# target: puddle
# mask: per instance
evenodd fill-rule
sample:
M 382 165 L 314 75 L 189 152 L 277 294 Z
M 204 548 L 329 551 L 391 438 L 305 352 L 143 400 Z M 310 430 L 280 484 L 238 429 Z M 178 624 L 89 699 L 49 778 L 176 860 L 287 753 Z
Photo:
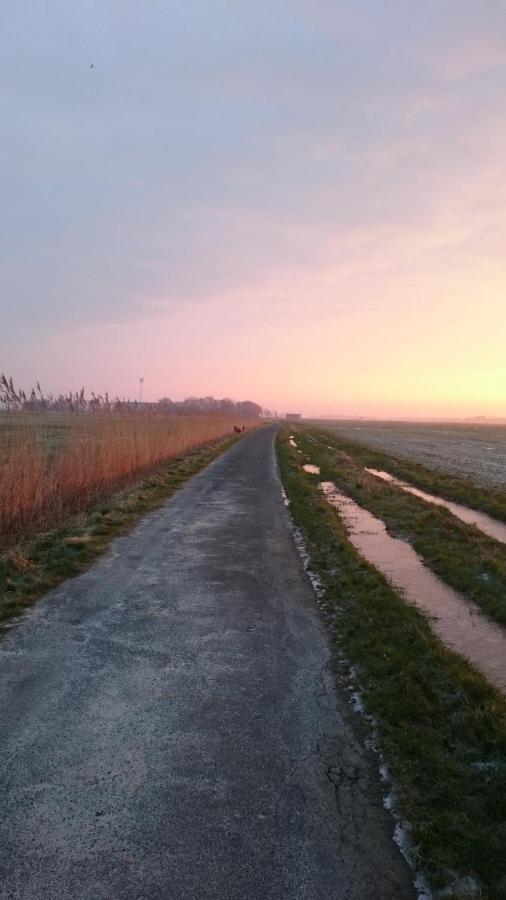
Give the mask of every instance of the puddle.
M 319 475 L 320 473 L 320 467 L 312 464 L 304 464 L 303 466 L 303 470 L 308 473 L 310 474 Z
M 462 505 L 431 494 L 419 489 L 404 481 L 396 478 L 385 471 L 366 467 L 365 471 L 380 479 L 392 484 L 401 489 L 431 504 L 447 508 L 456 517 L 467 524 L 474 525 L 485 534 L 501 542 L 506 544 L 506 524 L 499 521 L 485 514 Z
M 477 605 L 466 600 L 444 583 L 424 565 L 421 559 L 410 545 L 389 535 L 383 522 L 364 509 L 338 490 L 332 482 L 321 482 L 321 488 L 329 502 L 337 508 L 342 517 L 352 543 L 365 559 L 376 567 L 396 587 L 402 590 L 407 600 L 415 605 L 428 615 L 431 626 L 435 632 L 447 646 L 465 657 L 499 689 L 506 694 L 506 631 L 485 618 Z

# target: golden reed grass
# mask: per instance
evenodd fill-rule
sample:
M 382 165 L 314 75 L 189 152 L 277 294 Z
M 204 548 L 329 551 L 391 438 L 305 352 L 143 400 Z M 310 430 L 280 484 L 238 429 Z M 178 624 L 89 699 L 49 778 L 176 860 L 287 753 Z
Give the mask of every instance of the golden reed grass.
M 228 417 L 147 415 L 140 413 L 110 414 L 34 413 L 19 412 L 11 414 L 0 414 L 0 541 L 5 544 L 26 535 L 55 526 L 67 515 L 82 511 L 94 500 L 126 482 L 137 473 L 147 472 L 172 459 L 232 432 L 232 421 Z

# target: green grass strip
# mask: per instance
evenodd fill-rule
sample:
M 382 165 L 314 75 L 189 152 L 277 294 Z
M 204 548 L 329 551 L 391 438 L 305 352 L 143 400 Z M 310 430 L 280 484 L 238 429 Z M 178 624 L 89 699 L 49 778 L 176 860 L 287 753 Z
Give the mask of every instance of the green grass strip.
M 433 634 L 423 614 L 408 604 L 380 573 L 361 558 L 348 540 L 338 513 L 323 499 L 316 480 L 301 471 L 301 456 L 286 443 L 287 430 L 278 439 L 279 467 L 295 523 L 301 528 L 314 567 L 325 588 L 325 614 L 334 640 L 351 664 L 357 666 L 364 703 L 377 722 L 381 748 L 397 784 L 401 814 L 411 823 L 417 863 L 429 876 L 435 888 L 443 887 L 458 877 L 470 876 L 482 880 L 485 896 L 496 899 L 506 895 L 506 699 L 463 659 L 443 646 Z
M 113 538 L 133 527 L 140 517 L 162 505 L 183 484 L 231 446 L 238 438 L 228 437 L 188 453 L 182 457 L 172 460 L 152 473 L 114 493 L 85 513 L 67 520 L 58 528 L 0 552 L 0 623 L 19 615 L 42 595 L 66 579 L 77 575 L 89 566 L 107 547 Z
M 359 443 L 350 441 L 327 429 L 315 428 L 313 432 L 323 434 L 327 443 L 332 443 L 351 455 L 363 466 L 386 470 L 391 474 L 412 484 L 428 492 L 483 512 L 501 521 L 506 522 L 506 491 L 496 488 L 489 488 L 475 484 L 470 477 L 460 477 L 438 468 L 429 468 L 420 463 L 393 455 Z
M 485 613 L 502 625 L 506 625 L 506 546 L 482 533 L 475 527 L 461 522 L 446 509 L 432 505 L 372 476 L 364 477 L 363 466 L 371 464 L 360 448 L 347 443 L 344 450 L 339 439 L 333 440 L 316 429 L 299 428 L 297 438 L 300 448 L 321 468 L 322 478 L 332 481 L 359 504 L 383 520 L 392 535 L 408 540 L 430 568 L 447 583 L 480 606 Z M 381 466 L 391 473 L 395 470 L 394 460 L 382 453 Z

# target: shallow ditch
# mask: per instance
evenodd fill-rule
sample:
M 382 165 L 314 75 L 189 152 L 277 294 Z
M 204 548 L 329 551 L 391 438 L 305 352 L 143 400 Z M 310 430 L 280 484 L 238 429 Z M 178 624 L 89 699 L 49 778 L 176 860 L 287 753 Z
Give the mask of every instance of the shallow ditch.
M 426 492 L 382 470 L 366 467 L 365 471 L 375 477 L 388 483 L 429 503 L 446 508 L 456 517 L 465 523 L 476 527 L 485 534 L 501 542 L 506 544 L 506 524 L 499 521 L 486 514 Z
M 345 524 L 350 541 L 365 559 L 374 566 L 397 588 L 401 590 L 407 600 L 421 609 L 428 617 L 432 628 L 446 645 L 466 658 L 498 688 L 506 694 L 506 631 L 483 616 L 477 605 L 465 599 L 428 569 L 411 545 L 389 534 L 384 523 L 338 490 L 332 482 L 321 482 L 320 486 L 328 502 L 338 510 Z

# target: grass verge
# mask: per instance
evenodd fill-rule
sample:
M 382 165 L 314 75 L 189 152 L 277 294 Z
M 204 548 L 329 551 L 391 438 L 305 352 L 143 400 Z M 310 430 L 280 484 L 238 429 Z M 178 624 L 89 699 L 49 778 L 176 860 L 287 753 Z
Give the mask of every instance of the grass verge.
M 114 537 L 127 531 L 143 515 L 160 506 L 186 481 L 202 469 L 236 442 L 237 438 L 229 437 L 212 443 L 171 461 L 150 475 L 109 496 L 102 502 L 77 517 L 69 518 L 57 529 L 45 533 L 0 552 L 0 623 L 20 614 L 39 597 L 66 579 L 75 576 L 86 568 L 103 552 Z
M 353 456 L 361 465 L 379 469 L 384 469 L 399 478 L 405 480 L 426 491 L 447 499 L 487 513 L 494 518 L 506 523 L 506 491 L 482 486 L 474 483 L 471 478 L 457 476 L 439 469 L 430 469 L 419 463 L 403 458 L 336 436 L 335 432 L 315 428 L 310 430 L 315 434 L 320 433 L 330 443 Z
M 335 642 L 358 671 L 364 702 L 376 720 L 382 750 L 398 786 L 399 805 L 403 817 L 411 823 L 417 865 L 426 872 L 437 889 L 459 878 L 470 876 L 483 882 L 483 896 L 496 900 L 506 895 L 506 700 L 460 657 L 450 651 L 435 637 L 421 612 L 407 604 L 379 572 L 362 559 L 351 545 L 336 510 L 326 503 L 315 480 L 301 471 L 301 456 L 287 443 L 285 430 L 278 439 L 278 457 L 282 480 L 288 496 L 294 521 L 302 530 L 312 561 L 325 589 L 325 615 Z
M 296 432 L 299 446 L 321 470 L 322 478 L 332 481 L 359 504 L 384 521 L 389 532 L 395 536 L 408 540 L 430 568 L 447 583 L 480 606 L 486 614 L 501 624 L 506 626 L 506 546 L 485 535 L 476 528 L 461 522 L 446 509 L 434 506 L 364 472 L 364 465 L 371 465 L 368 449 L 346 443 L 346 449 L 342 448 L 340 439 L 333 439 L 317 429 L 301 428 Z M 395 459 L 381 453 L 381 460 L 375 460 L 376 465 L 396 474 Z M 434 473 L 427 472 L 428 478 Z

